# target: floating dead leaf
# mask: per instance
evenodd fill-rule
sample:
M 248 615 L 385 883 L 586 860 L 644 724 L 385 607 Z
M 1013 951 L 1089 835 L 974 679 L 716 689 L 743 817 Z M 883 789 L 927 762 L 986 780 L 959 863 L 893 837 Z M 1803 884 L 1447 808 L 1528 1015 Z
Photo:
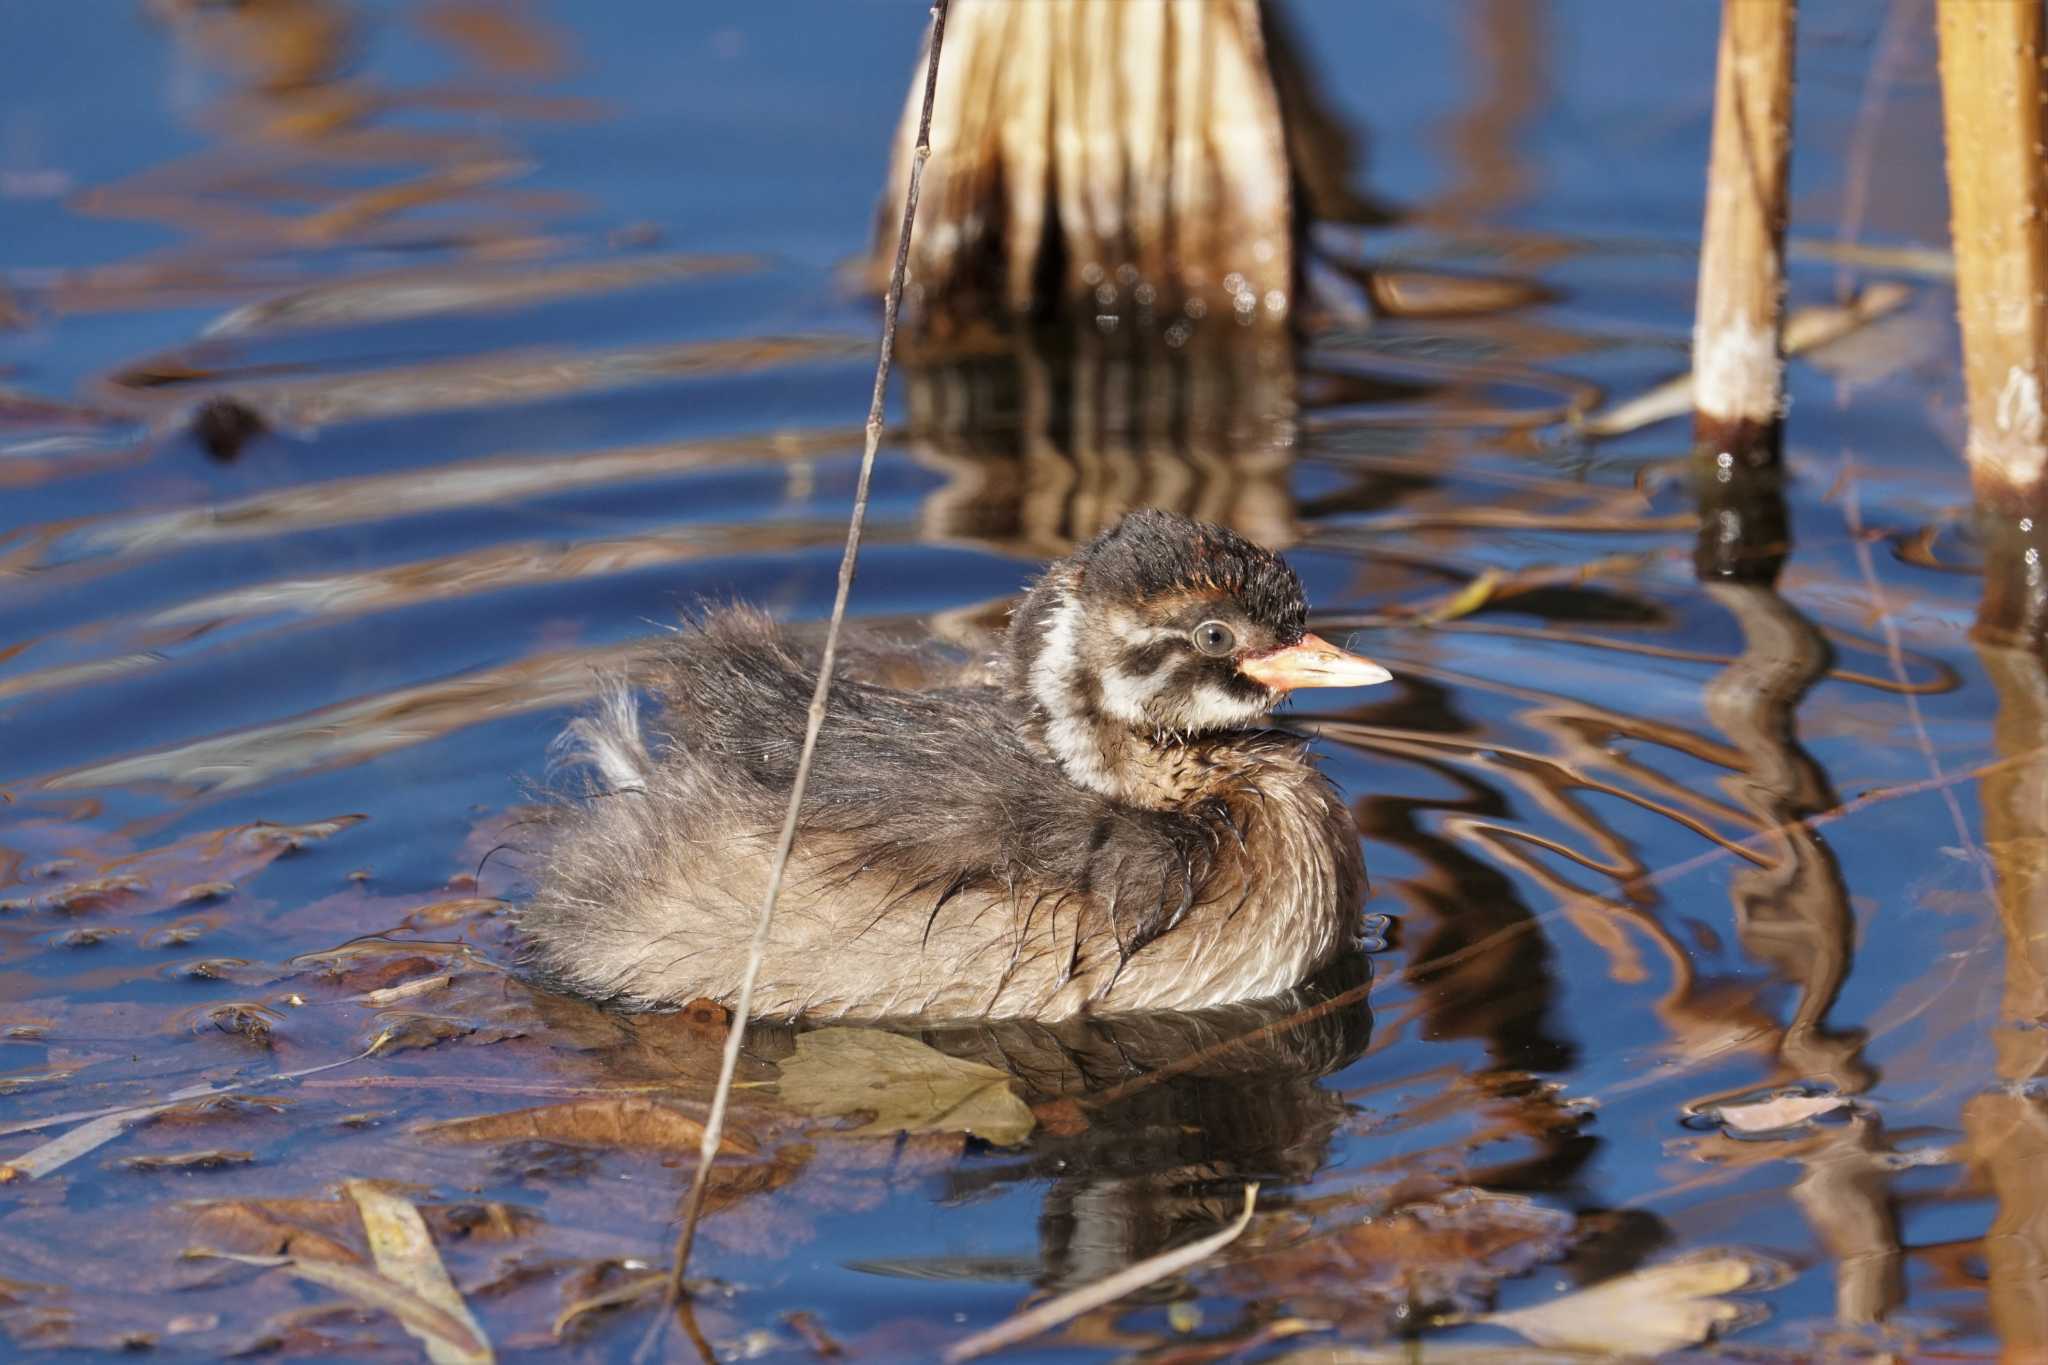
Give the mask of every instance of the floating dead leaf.
M 1577 1226 L 1571 1216 L 1528 1199 L 1465 1188 L 1267 1251 L 1230 1267 L 1226 1277 L 1232 1286 L 1254 1294 L 1280 1297 L 1301 1314 L 1371 1330 L 1390 1329 L 1416 1309 L 1476 1310 L 1486 1304 L 1498 1283 L 1567 1253 Z
M 812 1116 L 838 1118 L 870 1114 L 868 1123 L 849 1131 L 859 1134 L 965 1131 L 1001 1146 L 1022 1143 L 1036 1126 L 1031 1110 L 1018 1095 L 1007 1072 L 948 1056 L 914 1039 L 878 1030 L 831 1026 L 798 1035 L 793 1056 L 781 1063 L 780 1095 L 786 1104 Z
M 282 1021 L 282 1015 L 259 1003 L 248 1001 L 230 1001 L 196 1010 L 186 1016 L 184 1027 L 190 1032 L 203 1033 L 209 1029 L 241 1038 L 260 1047 L 269 1048 L 274 1044 L 275 1025 Z
M 408 1330 L 421 1340 L 435 1365 L 474 1365 L 495 1359 L 485 1334 L 451 1280 L 418 1208 L 408 1199 L 362 1180 L 349 1180 L 344 1186 L 360 1214 L 379 1273 L 462 1324 L 480 1347 L 471 1350 L 407 1323 Z
M 239 981 L 245 984 L 258 984 L 271 976 L 266 969 L 254 966 L 245 959 L 230 957 L 192 959 L 166 970 L 166 975 L 201 981 Z
M 376 1055 L 388 1055 L 399 1052 L 424 1049 L 474 1033 L 477 1026 L 466 1021 L 438 1015 L 393 1011 L 378 1016 L 369 1051 Z
M 127 930 L 112 926 L 92 926 L 73 929 L 56 935 L 50 940 L 53 946 L 76 949 L 95 947 L 111 939 L 125 934 Z
M 701 1121 L 662 1102 L 635 1097 L 577 1100 L 502 1113 L 428 1123 L 417 1132 L 430 1141 L 472 1144 L 536 1140 L 638 1150 L 697 1153 L 704 1134 Z M 752 1155 L 759 1151 L 752 1139 L 728 1129 L 722 1142 L 726 1150 Z
M 1756 1102 L 1723 1106 L 1713 1111 L 1714 1117 L 1731 1129 L 1745 1133 L 1759 1133 L 1776 1131 L 1802 1125 L 1812 1119 L 1835 1112 L 1847 1106 L 1849 1101 L 1840 1095 L 1812 1095 L 1789 1093 Z
M 426 927 L 444 926 L 472 918 L 499 913 L 505 908 L 505 902 L 495 898 L 468 897 L 438 901 L 409 912 L 407 919 L 411 925 Z
M 227 1094 L 206 1097 L 165 1107 L 148 1116 L 147 1121 L 152 1127 L 191 1126 L 211 1123 L 239 1121 L 280 1113 L 296 1102 L 287 1096 Z
M 298 955 L 285 964 L 292 970 L 314 976 L 351 994 L 399 985 L 419 977 L 445 974 L 456 975 L 471 969 L 497 970 L 465 943 L 406 940 L 372 935 L 352 940 L 335 948 Z
M 282 1269 L 296 1277 L 343 1294 L 365 1306 L 391 1314 L 407 1331 L 421 1340 L 437 1342 L 449 1355 L 434 1355 L 434 1360 L 491 1360 L 489 1344 L 456 1317 L 381 1274 L 341 1262 L 274 1256 L 255 1256 L 199 1249 L 186 1254 L 194 1257 L 222 1259 L 249 1265 Z
M 414 979 L 397 985 L 369 991 L 360 997 L 360 1003 L 377 1007 L 381 1007 L 446 988 L 454 980 L 449 974 Z
M 50 908 L 73 914 L 101 908 L 147 890 L 147 882 L 138 876 L 122 874 L 98 878 L 61 887 L 46 894 L 42 899 Z
M 1785 1270 L 1775 1262 L 1749 1255 L 1716 1251 L 1628 1273 L 1533 1307 L 1479 1316 L 1474 1320 L 1507 1328 L 1543 1347 L 1649 1357 L 1699 1344 L 1715 1334 L 1730 1331 L 1762 1318 L 1764 1307 L 1721 1297 L 1745 1289 L 1765 1288 L 1781 1281 Z
M 342 1239 L 352 1233 L 339 1201 L 224 1199 L 192 1202 L 182 1206 L 192 1212 L 195 1232 L 212 1246 L 242 1254 L 273 1256 L 288 1255 L 298 1259 L 361 1263 L 361 1254 Z
M 554 1336 L 559 1339 L 582 1318 L 592 1313 L 623 1307 L 660 1294 L 664 1291 L 669 1277 L 665 1270 L 644 1270 L 631 1274 L 593 1293 L 567 1304 L 556 1316 L 553 1323 Z
M 124 1158 L 117 1164 L 126 1169 L 143 1172 L 214 1170 L 255 1163 L 255 1156 L 250 1150 L 210 1149 L 179 1154 L 147 1155 Z
M 365 815 L 353 814 L 299 825 L 278 825 L 267 822 L 258 822 L 248 827 L 243 836 L 243 842 L 252 848 L 277 848 L 287 851 L 298 851 L 310 843 L 323 841 L 368 819 Z

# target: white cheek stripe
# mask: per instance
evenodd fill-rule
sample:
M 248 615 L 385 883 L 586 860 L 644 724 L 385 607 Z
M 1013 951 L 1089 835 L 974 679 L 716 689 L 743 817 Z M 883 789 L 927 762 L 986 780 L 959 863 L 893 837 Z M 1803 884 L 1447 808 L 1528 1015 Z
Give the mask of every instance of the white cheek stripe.
M 1031 669 L 1030 685 L 1033 698 L 1051 715 L 1058 716 L 1067 710 L 1068 692 L 1067 679 L 1078 667 L 1078 630 L 1081 611 L 1079 603 L 1070 596 L 1062 594 L 1046 618 L 1044 639 Z
M 1078 641 L 1081 607 L 1070 595 L 1062 594 L 1046 617 L 1042 647 L 1034 660 L 1029 680 L 1031 695 L 1048 716 L 1046 742 L 1070 777 L 1079 784 L 1103 791 L 1114 790 L 1104 763 L 1100 740 L 1085 719 L 1077 714 L 1075 676 L 1079 672 Z
M 1103 710 L 1107 715 L 1128 725 L 1141 726 L 1149 723 L 1146 707 L 1161 687 L 1160 671 L 1149 675 L 1128 675 L 1112 666 L 1105 669 L 1101 677 Z
M 1198 730 L 1242 728 L 1258 721 L 1271 708 L 1232 695 L 1206 681 L 1197 687 L 1186 711 L 1192 724 L 1190 728 Z

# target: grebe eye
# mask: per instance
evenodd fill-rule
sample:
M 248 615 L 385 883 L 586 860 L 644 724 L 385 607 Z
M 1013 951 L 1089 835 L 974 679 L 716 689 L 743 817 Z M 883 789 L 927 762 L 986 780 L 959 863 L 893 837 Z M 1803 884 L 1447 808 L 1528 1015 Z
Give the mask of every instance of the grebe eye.
M 1193 643 L 1200 652 L 1211 657 L 1222 657 L 1231 654 L 1236 649 L 1236 638 L 1232 628 L 1220 621 L 1212 620 L 1199 624 L 1192 633 Z

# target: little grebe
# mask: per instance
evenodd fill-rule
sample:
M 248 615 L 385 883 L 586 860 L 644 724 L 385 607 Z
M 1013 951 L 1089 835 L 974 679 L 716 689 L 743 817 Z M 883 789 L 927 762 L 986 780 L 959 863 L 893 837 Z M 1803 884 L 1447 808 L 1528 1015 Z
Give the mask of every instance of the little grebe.
M 1086 1012 L 1196 1009 L 1288 990 L 1350 942 L 1364 884 L 1358 837 L 1336 790 L 1308 761 L 1303 738 L 1261 727 L 1290 689 L 1383 683 L 1388 672 L 1307 632 L 1301 582 L 1281 559 L 1224 529 L 1151 510 L 1134 514 L 1045 572 L 1015 611 L 1001 652 L 978 680 L 959 673 L 905 687 L 916 657 L 856 639 L 842 655 L 753 1005 L 761 1017 L 1066 1018 Z M 536 896 L 520 916 L 528 968 L 546 983 L 632 1008 L 670 1008 L 702 996 L 730 1003 L 737 990 L 797 761 L 818 660 L 762 614 L 725 608 L 685 628 L 665 656 L 655 683 L 667 727 L 650 753 L 625 689 L 563 736 L 603 779 L 592 800 L 559 806 Z

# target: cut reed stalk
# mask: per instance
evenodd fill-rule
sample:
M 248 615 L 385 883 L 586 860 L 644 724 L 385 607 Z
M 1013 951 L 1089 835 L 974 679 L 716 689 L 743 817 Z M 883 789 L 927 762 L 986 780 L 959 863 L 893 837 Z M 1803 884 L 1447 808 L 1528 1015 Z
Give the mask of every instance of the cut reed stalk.
M 1776 430 L 1783 404 L 1782 315 L 1786 189 L 1791 141 L 1795 0 L 1723 0 L 1711 146 L 1695 324 L 1696 427 L 1700 446 L 1755 467 L 1776 465 Z
M 2048 444 L 2044 444 L 2043 383 L 2048 370 L 2048 222 L 2044 222 L 2044 140 L 2043 6 L 2006 0 L 1940 0 L 1937 10 L 1940 68 L 1956 270 L 1957 304 L 1963 342 L 1969 423 L 1967 453 L 1977 491 L 1999 497 L 2037 489 L 2048 464 Z
M 913 331 L 952 336 L 1006 317 L 1100 319 L 1105 332 L 1124 320 L 1187 329 L 1206 317 L 1258 327 L 1284 324 L 1292 306 L 1296 274 L 1295 186 L 1282 110 L 1258 0 L 961 0 L 952 21 L 952 58 L 939 88 L 926 202 L 912 245 L 905 324 Z M 883 215 L 886 224 L 905 191 L 920 101 L 914 90 L 904 114 Z M 894 243 L 887 228 L 877 233 L 873 272 L 879 277 Z
M 1988 637 L 2036 642 L 2048 637 L 2048 479 L 2048 420 L 2044 420 L 2043 380 L 2048 377 L 2048 195 L 2042 149 L 2047 130 L 2043 8 L 2039 2 L 1940 0 L 1937 15 L 1957 297 L 1967 399 L 1966 452 L 1985 536 L 1984 594 L 1979 609 L 1979 630 Z

